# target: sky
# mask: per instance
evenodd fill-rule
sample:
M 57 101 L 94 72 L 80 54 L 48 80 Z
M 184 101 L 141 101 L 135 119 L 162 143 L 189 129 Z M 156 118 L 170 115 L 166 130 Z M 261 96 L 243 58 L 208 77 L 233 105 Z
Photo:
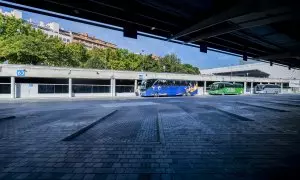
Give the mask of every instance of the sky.
M 27 20 L 31 19 L 33 22 L 37 23 L 41 21 L 45 22 L 45 24 L 51 22 L 56 22 L 60 24 L 60 28 L 62 28 L 65 30 L 76 32 L 83 32 L 87 33 L 91 36 L 94 36 L 102 40 L 116 44 L 119 48 L 123 48 L 127 49 L 132 52 L 137 53 L 141 53 L 142 51 L 146 54 L 154 54 L 159 56 L 163 56 L 167 54 L 174 53 L 180 58 L 182 63 L 187 63 L 197 67 L 201 70 L 211 68 L 229 66 L 234 65 L 238 65 L 241 58 L 239 57 L 224 54 L 211 51 L 209 51 L 206 53 L 201 53 L 199 48 L 191 47 L 183 45 L 151 38 L 140 36 L 139 35 L 137 39 L 127 38 L 123 36 L 123 32 L 80 23 L 48 16 L 22 11 L 23 19 Z M 1 6 L 0 7 L 4 12 L 9 11 L 9 13 L 12 9 Z

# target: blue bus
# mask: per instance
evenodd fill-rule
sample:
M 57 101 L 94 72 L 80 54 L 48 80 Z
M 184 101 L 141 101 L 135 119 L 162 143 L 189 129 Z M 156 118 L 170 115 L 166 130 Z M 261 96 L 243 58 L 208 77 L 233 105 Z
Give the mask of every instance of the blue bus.
M 140 94 L 142 97 L 155 96 L 153 97 L 164 96 L 185 96 L 190 95 L 192 96 L 197 94 L 198 90 L 198 86 L 197 82 L 193 81 L 175 80 L 152 79 L 147 79 L 142 81 L 140 88 Z

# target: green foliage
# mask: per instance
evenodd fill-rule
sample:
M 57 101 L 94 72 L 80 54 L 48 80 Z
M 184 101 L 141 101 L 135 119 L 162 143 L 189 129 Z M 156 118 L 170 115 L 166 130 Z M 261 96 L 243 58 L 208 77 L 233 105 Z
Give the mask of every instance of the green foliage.
M 198 74 L 200 73 L 198 68 L 188 64 L 182 64 L 179 58 L 174 54 L 169 54 L 158 59 L 154 59 L 149 55 L 134 54 L 126 49 L 113 49 L 109 48 L 103 49 L 95 48 L 88 51 L 81 43 L 72 43 L 66 44 L 56 37 L 49 37 L 40 30 L 35 29 L 25 22 L 14 18 L 0 15 L 0 62 L 7 60 L 11 63 L 16 64 L 28 64 L 39 65 L 56 66 L 77 67 L 101 69 L 128 70 L 135 71 L 167 72 L 178 73 Z
M 89 57 L 87 61 L 85 62 L 84 67 L 86 68 L 103 69 L 107 69 L 107 65 L 106 54 L 107 53 L 106 50 L 99 49 L 97 48 L 93 48 L 92 50 L 88 51 L 88 57 Z
M 82 44 L 78 43 L 71 43 L 67 45 L 66 46 L 66 47 L 70 57 L 69 58 L 72 62 L 72 66 L 79 67 L 84 67 L 86 62 L 87 62 L 88 58 L 87 50 Z

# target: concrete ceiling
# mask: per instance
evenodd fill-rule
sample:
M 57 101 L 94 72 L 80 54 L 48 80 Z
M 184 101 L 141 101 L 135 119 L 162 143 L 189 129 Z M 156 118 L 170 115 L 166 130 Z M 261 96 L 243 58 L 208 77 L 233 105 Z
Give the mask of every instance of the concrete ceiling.
M 81 22 L 89 24 L 98 25 L 86 21 L 77 19 L 71 17 L 77 17 L 85 19 L 108 24 L 123 28 L 124 34 L 126 36 L 135 38 L 140 33 L 146 33 L 151 37 L 171 41 L 177 43 L 182 43 L 190 46 L 199 47 L 199 51 L 205 52 L 209 49 L 215 49 L 229 53 L 241 55 L 245 60 L 250 57 L 288 66 L 298 68 L 300 67 L 300 53 L 298 52 L 300 48 L 300 34 L 299 7 L 290 0 L 195 0 L 128 0 L 124 1 L 114 0 L 92 0 L 80 1 L 58 0 L 5 0 L 16 4 L 0 2 L 1 5 L 39 13 Z M 52 12 L 60 13 L 68 16 L 64 16 L 51 13 Z M 52 11 L 46 12 L 38 9 Z M 20 7 L 18 4 L 25 5 Z M 40 8 L 34 9 L 28 7 Z

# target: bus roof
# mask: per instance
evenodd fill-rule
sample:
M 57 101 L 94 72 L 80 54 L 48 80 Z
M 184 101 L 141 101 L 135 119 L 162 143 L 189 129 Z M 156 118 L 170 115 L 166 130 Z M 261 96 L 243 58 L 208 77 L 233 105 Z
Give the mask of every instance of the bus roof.
M 236 83 L 226 82 L 215 82 L 212 84 L 238 84 L 240 83 Z
M 175 81 L 190 81 L 197 82 L 194 80 L 189 80 L 175 79 L 170 79 L 156 78 L 150 78 L 148 79 L 142 79 L 143 81 L 150 80 L 162 80 Z

